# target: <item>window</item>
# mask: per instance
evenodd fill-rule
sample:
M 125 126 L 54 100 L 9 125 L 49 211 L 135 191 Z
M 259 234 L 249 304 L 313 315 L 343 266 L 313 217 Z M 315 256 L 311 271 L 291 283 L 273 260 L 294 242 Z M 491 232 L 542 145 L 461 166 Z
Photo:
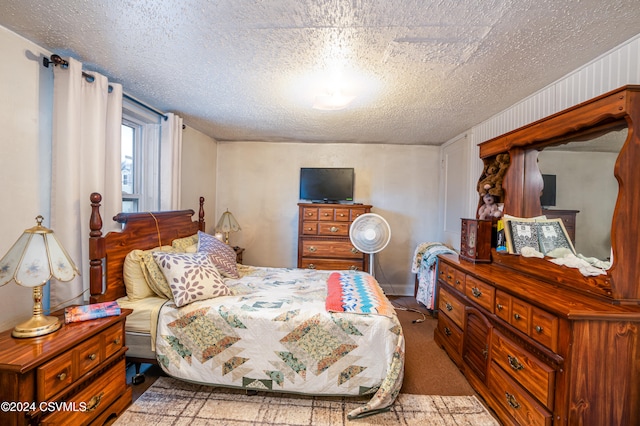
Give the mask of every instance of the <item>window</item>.
M 155 211 L 159 210 L 160 200 L 160 116 L 136 104 L 125 98 L 123 102 L 123 117 L 121 131 L 121 165 L 122 187 L 122 212 Z

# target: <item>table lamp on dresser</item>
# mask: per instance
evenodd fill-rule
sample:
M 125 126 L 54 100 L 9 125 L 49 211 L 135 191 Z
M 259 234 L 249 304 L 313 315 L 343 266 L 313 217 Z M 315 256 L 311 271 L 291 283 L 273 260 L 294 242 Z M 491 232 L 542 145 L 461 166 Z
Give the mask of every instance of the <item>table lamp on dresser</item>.
M 17 325 L 12 332 L 13 337 L 22 338 L 41 336 L 54 332 L 62 326 L 58 318 L 44 315 L 42 305 L 42 287 L 52 278 L 65 282 L 72 280 L 75 276 L 80 274 L 76 266 L 63 247 L 59 243 L 52 230 L 41 225 L 44 219 L 40 214 L 36 219 L 37 225 L 25 231 L 7 253 L 0 261 L 0 287 L 14 280 L 18 285 L 33 288 L 33 314 L 30 319 Z
M 215 228 L 217 232 L 224 234 L 224 242 L 229 245 L 229 232 L 236 232 L 241 230 L 240 226 L 231 212 L 227 209 L 222 215 L 219 220 Z

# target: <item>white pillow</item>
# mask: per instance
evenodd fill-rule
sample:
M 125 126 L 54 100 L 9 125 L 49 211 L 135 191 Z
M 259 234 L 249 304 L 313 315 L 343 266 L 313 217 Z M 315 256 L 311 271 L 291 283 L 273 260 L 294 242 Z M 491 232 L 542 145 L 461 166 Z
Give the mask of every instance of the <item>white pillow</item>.
M 153 258 L 164 274 L 171 289 L 176 306 L 180 307 L 199 300 L 204 300 L 229 294 L 229 290 L 208 254 L 202 253 L 175 253 L 153 252 Z

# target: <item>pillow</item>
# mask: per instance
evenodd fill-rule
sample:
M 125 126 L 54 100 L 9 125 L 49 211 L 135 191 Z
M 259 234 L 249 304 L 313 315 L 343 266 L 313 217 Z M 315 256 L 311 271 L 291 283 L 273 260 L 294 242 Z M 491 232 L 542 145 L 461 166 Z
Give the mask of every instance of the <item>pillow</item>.
M 227 295 L 229 291 L 218 271 L 212 261 L 211 257 L 205 253 L 175 253 L 153 252 L 153 258 L 166 277 L 173 295 L 174 303 L 179 307 L 201 300 Z
M 143 267 L 141 259 L 142 250 L 133 250 L 126 255 L 123 267 L 123 277 L 127 295 L 129 300 L 133 301 L 146 298 L 147 297 L 155 296 L 154 292 L 148 285 L 143 272 Z
M 187 252 L 187 248 L 194 245 L 198 244 L 198 233 L 190 236 L 173 240 L 172 247 L 178 251 L 176 252 Z
M 150 288 L 156 295 L 169 299 L 173 298 L 172 292 L 165 276 L 154 260 L 153 253 L 156 252 L 177 253 L 176 249 L 170 246 L 162 246 L 149 250 L 143 251 L 140 255 L 142 266 L 142 271 L 145 277 L 147 283 Z
M 236 259 L 236 253 L 231 247 L 209 234 L 199 231 L 198 234 L 198 253 L 206 253 L 210 255 L 213 262 L 223 276 L 231 278 L 239 278 Z

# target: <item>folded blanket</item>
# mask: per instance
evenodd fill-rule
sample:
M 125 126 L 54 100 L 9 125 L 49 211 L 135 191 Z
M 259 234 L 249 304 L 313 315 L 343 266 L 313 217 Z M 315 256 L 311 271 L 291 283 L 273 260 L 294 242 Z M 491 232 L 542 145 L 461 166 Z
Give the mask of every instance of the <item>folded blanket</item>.
M 439 254 L 455 254 L 456 252 L 444 244 L 437 242 L 430 242 L 426 243 L 422 243 L 417 246 L 415 250 L 411 269 L 413 273 L 417 273 L 421 269 L 426 270 L 431 268 L 435 263 Z
M 371 275 L 361 272 L 355 272 L 346 271 L 330 273 L 327 283 L 326 311 L 330 312 L 339 312 L 369 314 L 377 314 L 387 316 L 392 316 L 395 312 L 393 308 L 375 279 Z

